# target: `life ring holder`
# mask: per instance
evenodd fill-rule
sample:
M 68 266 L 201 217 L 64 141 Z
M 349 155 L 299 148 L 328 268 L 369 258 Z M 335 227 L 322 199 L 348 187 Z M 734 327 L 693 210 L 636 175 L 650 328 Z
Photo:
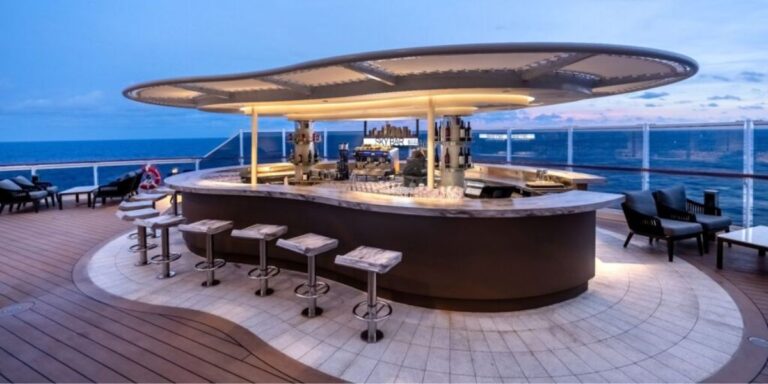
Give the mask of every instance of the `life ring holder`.
M 142 177 L 142 181 L 140 185 L 140 189 L 149 190 L 154 189 L 161 185 L 162 181 L 162 177 L 159 171 L 155 166 L 149 164 L 144 167 L 144 176 Z

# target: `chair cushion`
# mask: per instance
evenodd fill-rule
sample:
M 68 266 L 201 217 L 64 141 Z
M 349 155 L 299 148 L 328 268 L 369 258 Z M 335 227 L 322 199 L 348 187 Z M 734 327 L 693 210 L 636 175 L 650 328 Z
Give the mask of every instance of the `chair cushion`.
M 35 200 L 43 199 L 47 197 L 48 196 L 48 192 L 46 191 L 29 191 L 29 194 L 32 199 Z
M 653 216 L 657 216 L 658 214 L 655 201 L 651 192 L 649 191 L 629 191 L 624 193 L 626 198 L 625 201 L 628 206 L 634 210 L 646 215 Z
M 696 221 L 701 224 L 704 229 L 709 232 L 714 231 L 718 231 L 726 229 L 732 224 L 732 220 L 728 217 L 724 216 L 718 216 L 702 214 L 696 214 Z
M 46 191 L 50 193 L 51 194 L 56 194 L 58 192 L 59 188 L 56 186 L 49 186 L 51 187 L 46 187 Z
M 4 179 L 0 181 L 0 189 L 6 190 L 9 191 L 21 191 L 22 189 L 21 187 L 12 181 L 8 179 Z
M 683 185 L 679 184 L 668 188 L 658 190 L 656 194 L 659 203 L 668 207 L 681 211 L 686 211 L 686 201 L 687 201 L 685 189 Z
M 700 224 L 696 223 L 681 221 L 666 219 L 660 219 L 665 235 L 675 237 L 680 236 L 691 235 L 696 234 L 702 232 L 702 227 Z
M 21 186 L 28 187 L 35 187 L 35 184 L 23 176 L 17 176 L 13 178 L 13 181 L 17 184 Z

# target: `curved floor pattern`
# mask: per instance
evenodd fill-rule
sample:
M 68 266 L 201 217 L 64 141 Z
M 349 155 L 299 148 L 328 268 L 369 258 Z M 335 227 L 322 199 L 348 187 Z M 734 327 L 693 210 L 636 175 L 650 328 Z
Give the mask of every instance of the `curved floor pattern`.
M 319 302 L 326 312 L 319 318 L 307 319 L 299 315 L 303 303 L 293 296 L 293 287 L 301 281 L 302 274 L 284 270 L 274 281 L 275 295 L 265 298 L 254 297 L 255 282 L 246 278 L 247 266 L 229 264 L 216 275 L 223 283 L 211 289 L 201 289 L 202 274 L 194 272 L 192 265 L 201 259 L 187 251 L 178 233 L 172 230 L 172 250 L 183 251 L 183 257 L 172 265 L 178 276 L 169 280 L 155 280 L 159 266 L 134 267 L 135 255 L 126 252 L 129 242 L 126 235 L 115 239 L 94 254 L 88 266 L 88 274 L 97 286 L 112 294 L 141 302 L 200 310 L 225 318 L 242 325 L 286 355 L 323 372 L 352 382 L 541 381 L 574 382 L 678 382 L 699 381 L 708 377 L 729 361 L 742 339 L 743 323 L 738 307 L 723 288 L 692 265 L 680 259 L 670 264 L 659 254 L 649 254 L 621 247 L 622 238 L 612 232 L 598 229 L 597 252 L 597 274 L 586 293 L 572 300 L 539 309 L 493 314 L 441 311 L 394 303 L 394 315 L 381 326 L 387 337 L 377 344 L 367 345 L 357 337 L 364 325 L 351 316 L 351 307 L 364 298 L 364 292 L 331 281 L 331 293 Z

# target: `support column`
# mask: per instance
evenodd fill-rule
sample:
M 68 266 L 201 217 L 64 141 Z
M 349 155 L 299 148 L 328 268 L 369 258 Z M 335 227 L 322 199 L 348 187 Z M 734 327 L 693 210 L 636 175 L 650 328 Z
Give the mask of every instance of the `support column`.
M 567 130 L 567 170 L 569 171 L 573 171 L 573 167 L 572 169 L 573 163 L 573 138 L 574 128 L 572 127 L 568 127 Z
M 285 162 L 286 160 L 286 132 L 284 126 L 282 129 L 281 127 L 281 132 L 282 156 L 282 161 Z
M 506 133 L 506 164 L 511 164 L 512 151 L 511 138 L 512 134 L 512 130 L 513 129 L 509 128 Z
M 256 185 L 258 173 L 257 169 L 258 165 L 258 155 L 257 151 L 258 147 L 258 115 L 256 111 L 252 109 L 251 118 L 251 133 L 252 137 L 251 144 L 251 185 Z
M 742 173 L 746 175 L 754 175 L 754 123 L 750 120 L 744 121 L 743 136 L 743 169 Z M 743 223 L 743 227 L 747 228 L 753 225 L 754 186 L 754 178 L 748 177 L 743 179 L 743 190 L 742 194 L 743 206 L 742 216 Z
M 328 127 L 327 123 L 324 127 L 323 146 L 323 157 L 326 161 L 329 157 L 328 156 Z
M 243 133 L 243 129 L 239 130 L 239 163 L 241 166 L 244 165 L 244 143 L 243 138 L 244 134 Z
M 435 121 L 434 106 L 431 98 L 429 98 L 427 106 L 427 184 L 428 188 L 434 188 L 435 180 L 435 131 L 434 127 Z
M 641 167 L 644 171 L 641 171 L 641 184 L 642 190 L 648 190 L 650 187 L 650 174 L 648 170 L 650 168 L 649 155 L 649 149 L 650 142 L 649 138 L 650 132 L 650 124 L 646 123 L 642 125 L 642 163 Z

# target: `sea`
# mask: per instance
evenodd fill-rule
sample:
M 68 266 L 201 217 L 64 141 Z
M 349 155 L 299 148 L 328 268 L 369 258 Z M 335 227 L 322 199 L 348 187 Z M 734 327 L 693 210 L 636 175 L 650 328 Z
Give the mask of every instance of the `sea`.
M 206 157 L 200 161 L 201 169 L 239 164 L 240 138 L 229 139 L 223 138 L 96 141 L 28 142 L 0 142 L 0 165 L 36 164 L 153 159 L 177 159 Z M 736 128 L 676 129 L 650 130 L 650 168 L 739 174 L 743 172 L 743 130 Z M 642 164 L 642 132 L 638 130 L 613 130 L 598 129 L 573 131 L 573 170 L 605 176 L 606 183 L 589 186 L 591 190 L 614 192 L 642 189 L 642 176 L 639 171 L 610 170 L 578 167 L 583 166 L 640 168 Z M 567 131 L 563 129 L 513 131 L 510 142 L 510 163 L 563 169 L 567 163 Z M 657 189 L 680 183 L 685 185 L 690 199 L 701 200 L 705 189 L 718 189 L 720 205 L 736 224 L 742 224 L 745 179 L 737 177 L 675 175 L 650 172 L 650 189 Z M 507 146 L 506 131 L 474 130 L 471 151 L 475 162 L 503 163 L 507 162 Z M 92 185 L 94 178 L 93 166 L 67 169 L 37 169 L 40 180 L 50 181 L 63 189 L 79 185 Z M 333 159 L 337 158 L 339 144 L 348 143 L 351 148 L 362 143 L 362 131 L 329 131 L 318 146 L 321 155 Z M 282 132 L 261 132 L 259 136 L 259 161 L 279 161 L 284 157 Z M 758 126 L 755 130 L 754 153 L 754 173 L 768 177 L 768 126 Z M 754 194 L 753 223 L 768 225 L 768 180 L 753 179 Z M 99 183 L 105 183 L 142 165 L 137 164 L 126 166 L 102 166 L 97 169 Z M 194 170 L 194 162 L 157 165 L 163 175 Z M 20 175 L 32 176 L 30 171 L 0 171 L 0 179 Z M 246 155 L 250 146 L 250 134 L 244 133 L 243 142 Z M 400 154 L 403 159 L 409 154 L 404 148 Z M 426 139 L 423 131 L 419 137 Z

